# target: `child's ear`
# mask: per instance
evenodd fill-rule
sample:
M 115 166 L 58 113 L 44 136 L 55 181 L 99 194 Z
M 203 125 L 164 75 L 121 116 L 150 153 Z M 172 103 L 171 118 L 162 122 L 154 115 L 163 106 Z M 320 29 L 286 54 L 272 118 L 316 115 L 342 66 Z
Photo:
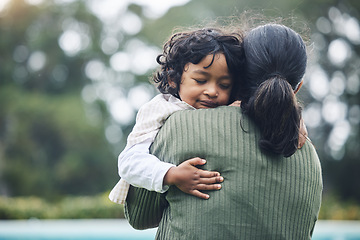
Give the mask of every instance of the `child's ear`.
M 296 94 L 300 89 L 303 83 L 303 79 L 298 85 L 294 92 Z

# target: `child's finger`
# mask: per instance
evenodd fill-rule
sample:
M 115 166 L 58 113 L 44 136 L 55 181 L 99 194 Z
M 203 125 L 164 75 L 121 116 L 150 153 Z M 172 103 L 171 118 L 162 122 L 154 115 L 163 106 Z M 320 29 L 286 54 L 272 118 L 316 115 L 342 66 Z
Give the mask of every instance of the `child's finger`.
M 193 190 L 189 192 L 189 194 L 193 195 L 199 198 L 205 199 L 209 199 L 210 196 L 207 194 L 201 192 L 197 190 Z
M 200 177 L 203 178 L 207 178 L 216 177 L 220 176 L 220 173 L 215 171 L 199 170 Z
M 222 186 L 219 184 L 199 184 L 197 185 L 196 186 L 196 190 L 202 190 L 200 191 L 209 190 L 220 190 Z
M 302 147 L 306 142 L 306 138 L 307 140 L 306 136 L 305 136 L 301 134 L 299 136 L 298 145 L 298 149 L 302 148 Z
M 305 144 L 308 134 L 308 132 L 305 124 L 302 118 L 301 117 L 300 122 L 299 136 L 298 143 L 298 148 L 300 148 Z
M 201 178 L 198 180 L 198 184 L 209 184 L 220 183 L 224 181 L 223 177 L 219 176 L 215 176 L 217 177 L 205 178 Z
M 198 157 L 194 158 L 193 158 L 186 161 L 187 162 L 191 165 L 194 166 L 200 165 L 204 165 L 206 162 L 206 160 L 204 159 L 202 159 Z

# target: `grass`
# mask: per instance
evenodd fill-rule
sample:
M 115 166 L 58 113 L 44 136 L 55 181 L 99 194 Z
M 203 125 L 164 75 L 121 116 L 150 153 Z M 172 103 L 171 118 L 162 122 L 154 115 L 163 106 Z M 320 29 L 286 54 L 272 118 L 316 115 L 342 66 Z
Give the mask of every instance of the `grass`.
M 68 196 L 56 202 L 50 202 L 37 197 L 19 197 L 9 198 L 0 196 L 0 219 L 29 219 L 33 218 L 40 219 L 101 219 L 124 218 L 124 214 L 123 205 L 119 205 L 111 202 L 108 198 L 108 193 L 104 193 L 96 196 Z M 360 204 L 354 201 L 348 200 L 344 201 L 334 194 L 324 194 L 319 215 L 319 220 L 360 220 Z
M 34 197 L 18 197 L 14 198 L 0 197 L 0 219 L 28 219 L 32 218 L 41 219 L 85 219 L 108 218 L 124 218 L 124 214 L 123 205 L 119 205 L 111 202 L 108 198 L 108 193 L 95 196 L 69 197 L 66 197 L 59 201 L 55 202 L 49 202 L 40 198 Z

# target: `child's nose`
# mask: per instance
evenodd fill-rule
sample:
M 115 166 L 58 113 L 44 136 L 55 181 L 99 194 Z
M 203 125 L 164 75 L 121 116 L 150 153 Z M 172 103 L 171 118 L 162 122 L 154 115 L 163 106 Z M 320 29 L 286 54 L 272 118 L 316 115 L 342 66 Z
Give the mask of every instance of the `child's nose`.
M 215 97 L 218 96 L 218 92 L 216 86 L 210 85 L 205 89 L 204 94 L 205 94 L 211 97 Z

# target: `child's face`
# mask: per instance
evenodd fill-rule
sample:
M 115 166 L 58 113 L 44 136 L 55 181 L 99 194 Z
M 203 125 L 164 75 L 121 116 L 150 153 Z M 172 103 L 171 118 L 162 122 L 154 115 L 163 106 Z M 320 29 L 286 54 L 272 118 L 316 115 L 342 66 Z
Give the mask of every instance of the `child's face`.
M 211 55 L 208 55 L 197 64 L 190 63 L 186 64 L 182 75 L 179 93 L 181 100 L 184 101 L 197 109 L 204 108 L 214 108 L 223 105 L 227 105 L 229 100 L 230 94 L 232 87 L 232 80 L 229 73 L 225 57 L 223 54 L 216 54 L 215 56 Z M 214 57 L 214 61 L 210 67 L 206 68 L 212 61 L 213 57 Z

